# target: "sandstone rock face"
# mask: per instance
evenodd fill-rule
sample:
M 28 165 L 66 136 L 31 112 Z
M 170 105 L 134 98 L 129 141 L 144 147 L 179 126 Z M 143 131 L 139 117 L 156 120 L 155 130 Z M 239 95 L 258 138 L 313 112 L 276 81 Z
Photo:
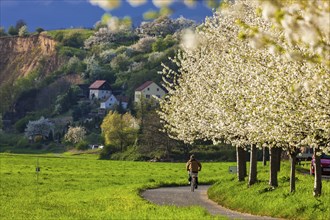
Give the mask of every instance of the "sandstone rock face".
M 4 83 L 10 83 L 15 81 L 15 79 L 26 76 L 33 71 L 38 69 L 43 76 L 44 76 L 58 68 L 61 63 L 57 55 L 56 48 L 56 41 L 44 35 L 40 34 L 38 35 L 32 35 L 28 37 L 4 37 L 0 38 L 0 86 Z

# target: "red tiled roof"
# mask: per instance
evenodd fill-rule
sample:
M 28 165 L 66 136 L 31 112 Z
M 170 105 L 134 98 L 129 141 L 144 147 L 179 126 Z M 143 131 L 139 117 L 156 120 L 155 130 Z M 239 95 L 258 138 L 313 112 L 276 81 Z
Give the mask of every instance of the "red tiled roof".
M 145 83 L 138 87 L 135 91 L 141 91 L 146 88 L 153 83 L 155 82 L 152 81 L 146 81 Z
M 89 89 L 98 89 L 105 83 L 107 82 L 104 80 L 96 80 L 94 83 L 89 86 Z

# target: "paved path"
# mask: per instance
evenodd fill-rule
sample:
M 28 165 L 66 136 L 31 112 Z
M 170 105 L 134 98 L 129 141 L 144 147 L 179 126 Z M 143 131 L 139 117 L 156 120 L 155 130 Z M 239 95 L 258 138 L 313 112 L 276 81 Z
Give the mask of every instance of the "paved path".
M 194 192 L 190 192 L 190 186 L 176 187 L 165 187 L 154 189 L 147 190 L 142 193 L 142 197 L 150 201 L 159 205 L 165 205 L 188 206 L 197 205 L 206 208 L 210 214 L 215 215 L 220 215 L 225 216 L 232 219 L 265 219 L 270 220 L 275 218 L 260 216 L 255 216 L 248 214 L 236 212 L 225 208 L 219 205 L 208 198 L 207 193 L 207 189 L 211 186 L 207 185 L 202 185 Z

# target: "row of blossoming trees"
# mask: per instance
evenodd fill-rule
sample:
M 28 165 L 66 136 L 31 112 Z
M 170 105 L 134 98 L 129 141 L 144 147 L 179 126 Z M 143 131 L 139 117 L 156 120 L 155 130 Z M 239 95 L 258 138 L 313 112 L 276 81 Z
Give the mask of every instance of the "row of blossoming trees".
M 314 148 L 316 164 L 314 195 L 320 197 L 322 185 L 320 165 L 320 152 L 329 153 L 330 145 L 330 60 L 329 2 L 320 0 L 298 1 L 293 4 L 285 1 L 254 1 L 242 0 L 224 4 L 220 12 L 216 12 L 212 18 L 208 18 L 194 33 L 186 37 L 194 42 L 183 42 L 183 49 L 173 61 L 178 67 L 177 72 L 165 66 L 163 72 L 164 83 L 169 92 L 168 96 L 162 101 L 160 115 L 169 134 L 173 137 L 189 142 L 201 139 L 212 140 L 216 142 L 224 140 L 236 146 L 238 151 L 249 148 L 251 153 L 249 184 L 254 184 L 257 179 L 256 147 L 268 146 L 270 150 L 270 186 L 277 187 L 277 171 L 273 157 L 277 149 L 285 149 L 291 157 L 291 192 L 295 190 L 295 161 L 297 150 L 300 146 L 310 146 Z M 238 153 L 238 180 L 244 179 L 244 172 L 240 172 L 240 153 Z

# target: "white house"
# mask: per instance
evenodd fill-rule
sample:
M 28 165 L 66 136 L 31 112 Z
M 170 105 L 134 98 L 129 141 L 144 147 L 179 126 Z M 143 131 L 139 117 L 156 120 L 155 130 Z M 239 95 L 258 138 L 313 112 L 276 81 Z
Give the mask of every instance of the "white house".
M 123 109 L 127 109 L 128 101 L 127 103 L 127 98 L 123 96 L 114 96 L 113 93 L 110 97 L 103 102 L 101 102 L 100 107 L 102 109 L 111 109 L 115 107 L 115 106 L 120 104 L 121 103 Z
M 111 96 L 112 93 L 111 90 L 110 84 L 108 83 L 104 80 L 97 80 L 89 86 L 89 99 L 106 99 L 106 98 Z
M 142 97 L 146 99 L 150 99 L 153 97 L 162 98 L 166 93 L 162 88 L 152 81 L 147 81 L 136 89 L 135 92 L 134 102 L 140 102 L 141 98 Z

